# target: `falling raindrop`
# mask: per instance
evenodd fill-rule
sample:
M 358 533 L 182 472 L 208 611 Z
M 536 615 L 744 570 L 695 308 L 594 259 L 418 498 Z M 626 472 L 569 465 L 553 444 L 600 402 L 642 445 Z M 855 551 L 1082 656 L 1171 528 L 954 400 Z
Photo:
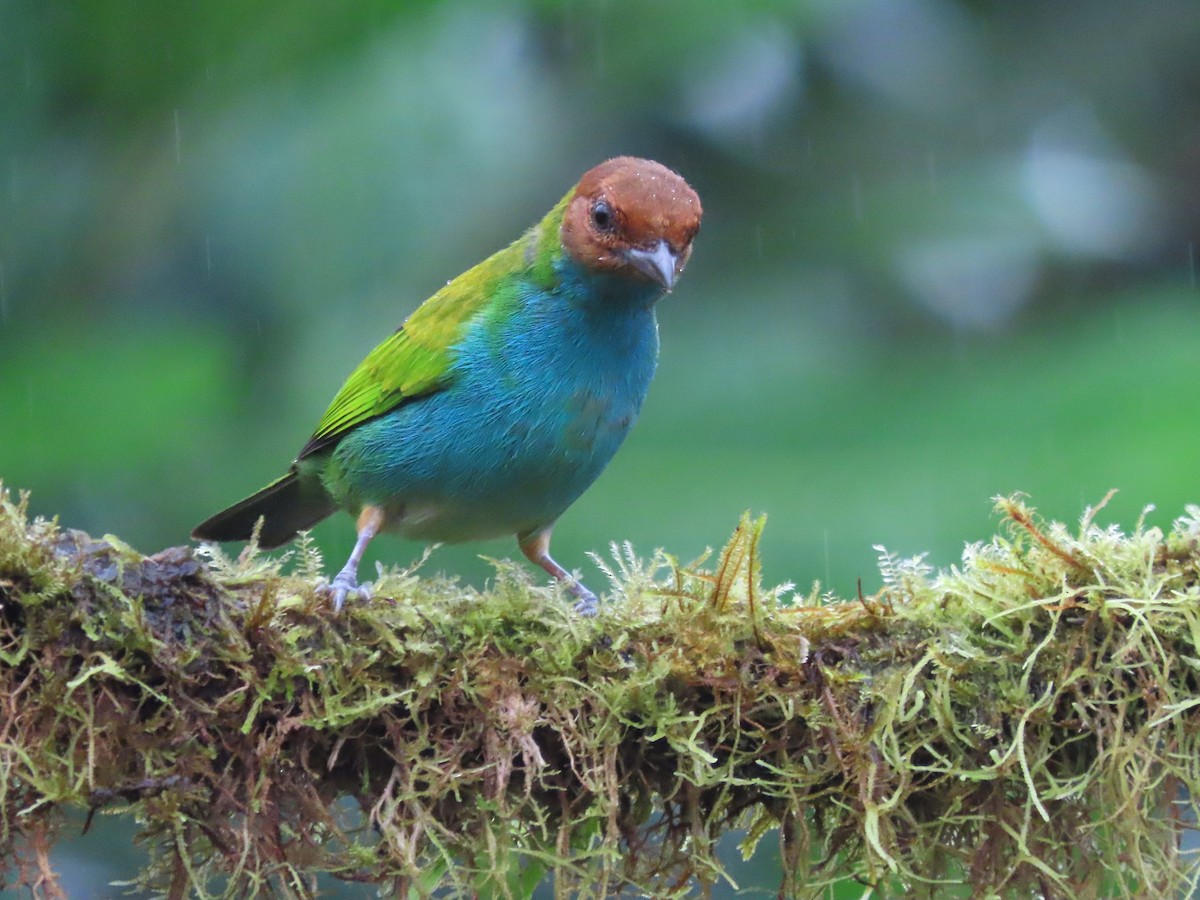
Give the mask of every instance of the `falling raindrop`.
M 938 193 L 938 177 L 939 175 L 936 156 L 931 150 L 927 155 L 926 161 L 930 192 L 935 195 Z
M 606 76 L 606 69 L 605 50 L 602 29 L 598 26 L 596 30 L 594 46 L 597 74 L 601 80 Z
M 825 573 L 825 585 L 828 586 L 832 584 L 832 576 L 831 563 L 830 532 L 829 528 L 824 528 L 823 533 L 824 563 Z
M 761 223 L 755 225 L 755 239 L 757 256 L 760 260 L 764 257 L 763 234 L 763 229 Z
M 177 107 L 173 112 L 175 156 L 177 164 L 181 162 L 181 131 L 179 111 Z
M 851 177 L 851 185 L 854 215 L 857 221 L 863 221 L 863 199 L 861 182 L 856 172 Z

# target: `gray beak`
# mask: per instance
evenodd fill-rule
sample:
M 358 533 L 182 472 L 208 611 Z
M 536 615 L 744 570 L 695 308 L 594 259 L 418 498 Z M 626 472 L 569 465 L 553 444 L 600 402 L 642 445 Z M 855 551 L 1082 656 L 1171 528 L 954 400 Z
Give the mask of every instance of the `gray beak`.
M 661 240 L 650 250 L 631 248 L 624 251 L 624 259 L 636 269 L 661 285 L 665 290 L 670 291 L 676 279 L 676 265 L 677 259 L 665 240 Z

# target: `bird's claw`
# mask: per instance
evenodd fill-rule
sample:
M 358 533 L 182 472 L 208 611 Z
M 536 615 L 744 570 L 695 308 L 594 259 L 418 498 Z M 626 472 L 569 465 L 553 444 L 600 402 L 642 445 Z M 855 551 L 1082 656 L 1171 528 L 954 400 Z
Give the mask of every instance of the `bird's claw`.
M 324 582 L 318 586 L 317 590 L 320 595 L 327 598 L 335 614 L 340 612 L 347 599 L 368 600 L 371 596 L 371 588 L 367 585 L 360 585 L 354 576 L 344 571 L 338 574 L 331 582 Z
M 595 617 L 598 613 L 599 603 L 597 596 L 579 582 L 575 581 L 570 584 L 568 591 L 577 598 L 574 607 L 575 613 L 582 617 L 589 618 Z

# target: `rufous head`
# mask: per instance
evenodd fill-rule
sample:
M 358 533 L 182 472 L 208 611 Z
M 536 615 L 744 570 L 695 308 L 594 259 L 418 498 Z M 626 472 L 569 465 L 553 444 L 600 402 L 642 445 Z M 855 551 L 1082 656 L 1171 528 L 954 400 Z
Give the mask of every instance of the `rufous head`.
M 700 228 L 702 210 L 699 197 L 679 174 L 652 160 L 621 156 L 606 161 L 583 174 L 567 206 L 561 228 L 561 240 L 569 256 L 590 268 L 656 282 L 669 292 L 689 259 L 693 240 Z

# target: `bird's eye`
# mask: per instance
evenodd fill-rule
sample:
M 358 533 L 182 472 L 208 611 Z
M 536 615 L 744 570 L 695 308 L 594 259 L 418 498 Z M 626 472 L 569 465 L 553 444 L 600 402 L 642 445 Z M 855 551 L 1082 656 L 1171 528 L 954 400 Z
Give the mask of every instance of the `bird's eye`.
M 591 215 L 592 221 L 598 231 L 605 232 L 610 232 L 615 226 L 615 216 L 613 210 L 606 200 L 600 199 L 595 202 L 591 209 Z

